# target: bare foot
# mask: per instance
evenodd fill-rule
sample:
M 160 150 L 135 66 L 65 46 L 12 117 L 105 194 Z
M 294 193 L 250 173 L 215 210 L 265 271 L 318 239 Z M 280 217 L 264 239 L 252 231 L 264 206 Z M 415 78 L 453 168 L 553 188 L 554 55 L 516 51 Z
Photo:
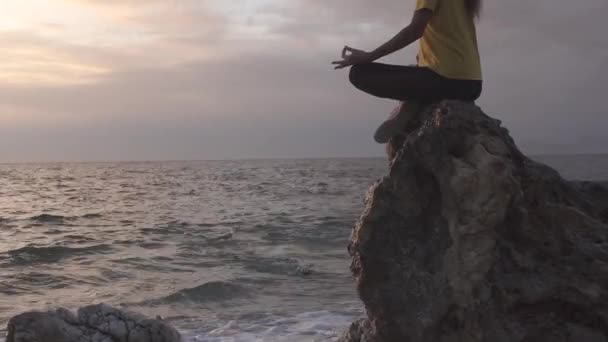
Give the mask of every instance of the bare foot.
M 394 136 L 400 133 L 405 126 L 414 116 L 418 111 L 420 107 L 417 103 L 407 102 L 401 102 L 393 111 L 387 120 L 382 123 L 375 132 L 374 137 L 375 141 L 382 144 L 387 143 Z

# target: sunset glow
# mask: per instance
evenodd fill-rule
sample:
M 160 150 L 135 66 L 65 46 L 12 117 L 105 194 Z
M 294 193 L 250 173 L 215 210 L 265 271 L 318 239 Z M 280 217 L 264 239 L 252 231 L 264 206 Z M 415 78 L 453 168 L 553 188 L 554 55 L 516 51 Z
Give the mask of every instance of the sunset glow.
M 81 4 L 59 1 L 21 0 L 19 1 L 3 1 L 0 6 L 0 31 L 2 35 L 2 53 L 0 57 L 0 78 L 4 83 L 15 84 L 33 84 L 60 85 L 87 82 L 102 74 L 107 70 L 104 66 L 89 62 L 63 49 L 71 45 L 86 43 L 86 35 L 95 31 L 102 26 L 104 18 L 92 9 Z
M 94 82 L 112 70 L 132 67 L 172 65 L 216 55 L 218 51 L 210 51 L 207 45 L 219 43 L 221 36 L 228 40 L 244 41 L 264 37 L 271 40 L 272 35 L 268 32 L 274 24 L 281 23 L 281 17 L 275 14 L 263 15 L 263 9 L 274 1 L 165 1 L 161 2 L 70 0 L 21 0 L 2 2 L 0 6 L 0 33 L 3 37 L 3 53 L 0 57 L 0 79 L 7 84 L 67 85 Z

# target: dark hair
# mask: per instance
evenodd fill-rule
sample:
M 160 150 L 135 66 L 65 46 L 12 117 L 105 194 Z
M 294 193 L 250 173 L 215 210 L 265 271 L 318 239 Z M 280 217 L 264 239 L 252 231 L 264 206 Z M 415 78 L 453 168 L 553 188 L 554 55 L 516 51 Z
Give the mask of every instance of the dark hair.
M 465 0 L 465 5 L 470 15 L 474 17 L 479 17 L 480 15 L 482 4 L 482 0 Z

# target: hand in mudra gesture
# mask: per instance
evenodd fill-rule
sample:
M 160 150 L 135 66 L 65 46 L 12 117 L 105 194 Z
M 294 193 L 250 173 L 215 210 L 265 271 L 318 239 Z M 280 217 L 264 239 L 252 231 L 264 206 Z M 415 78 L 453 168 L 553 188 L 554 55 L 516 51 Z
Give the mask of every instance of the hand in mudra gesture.
M 334 61 L 332 63 L 336 67 L 333 69 L 340 69 L 359 64 L 368 63 L 372 61 L 372 57 L 370 53 L 365 51 L 356 49 L 346 46 L 342 49 L 342 60 Z

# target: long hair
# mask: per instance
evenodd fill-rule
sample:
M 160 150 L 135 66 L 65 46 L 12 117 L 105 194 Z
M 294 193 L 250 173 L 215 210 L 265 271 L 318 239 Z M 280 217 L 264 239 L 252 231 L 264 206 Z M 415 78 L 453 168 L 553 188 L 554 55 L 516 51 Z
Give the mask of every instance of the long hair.
M 482 4 L 482 0 L 465 0 L 465 3 L 467 10 L 472 17 L 479 17 L 480 15 Z

